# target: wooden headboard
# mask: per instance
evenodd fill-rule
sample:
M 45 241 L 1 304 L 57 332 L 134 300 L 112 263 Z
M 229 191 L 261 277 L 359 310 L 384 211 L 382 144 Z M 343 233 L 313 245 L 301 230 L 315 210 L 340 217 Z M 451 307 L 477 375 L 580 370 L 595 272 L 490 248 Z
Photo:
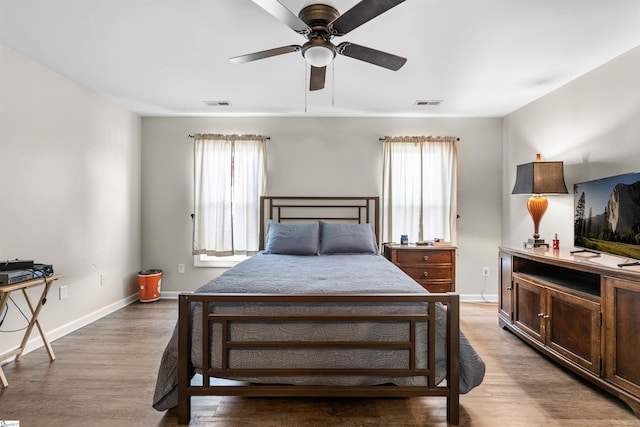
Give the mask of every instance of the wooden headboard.
M 260 202 L 260 250 L 264 249 L 268 220 L 279 222 L 300 223 L 318 221 L 356 223 L 368 223 L 373 224 L 376 237 L 378 242 L 380 241 L 379 228 L 379 197 L 327 197 L 275 196 L 262 196 Z

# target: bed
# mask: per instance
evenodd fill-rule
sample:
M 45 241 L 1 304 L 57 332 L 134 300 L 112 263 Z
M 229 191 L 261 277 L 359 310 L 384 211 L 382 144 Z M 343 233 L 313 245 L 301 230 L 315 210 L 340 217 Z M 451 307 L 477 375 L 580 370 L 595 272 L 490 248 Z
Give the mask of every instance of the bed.
M 459 396 L 480 384 L 485 373 L 485 364 L 459 329 L 459 296 L 455 294 L 431 294 L 378 253 L 378 198 L 264 197 L 261 201 L 261 244 L 263 250 L 192 293 L 179 295 L 179 314 L 176 329 L 163 354 L 157 380 L 153 406 L 160 411 L 177 406 L 179 424 L 189 423 L 191 397 L 209 395 L 258 396 L 379 397 L 440 396 L 447 398 L 447 419 L 450 424 L 459 423 Z M 202 376 L 202 382 L 191 381 L 196 372 Z

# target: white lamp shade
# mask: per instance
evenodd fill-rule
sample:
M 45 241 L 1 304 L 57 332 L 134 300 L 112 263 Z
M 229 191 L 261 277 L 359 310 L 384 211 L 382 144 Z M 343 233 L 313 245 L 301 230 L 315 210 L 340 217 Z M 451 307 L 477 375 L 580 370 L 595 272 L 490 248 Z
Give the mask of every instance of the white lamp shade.
M 304 51 L 304 56 L 306 60 L 311 66 L 318 67 L 324 67 L 328 65 L 334 58 L 334 54 L 332 50 L 326 47 L 322 46 L 311 46 Z

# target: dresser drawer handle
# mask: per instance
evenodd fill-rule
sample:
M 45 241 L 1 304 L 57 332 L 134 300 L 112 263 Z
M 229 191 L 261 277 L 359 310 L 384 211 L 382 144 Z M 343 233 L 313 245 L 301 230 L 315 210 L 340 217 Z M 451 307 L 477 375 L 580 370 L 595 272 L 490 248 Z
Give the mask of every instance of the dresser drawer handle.
M 426 270 L 423 274 L 424 277 L 428 277 L 429 274 Z
M 429 257 L 430 256 L 426 255 L 424 257 L 423 255 L 423 260 L 426 261 L 428 261 Z

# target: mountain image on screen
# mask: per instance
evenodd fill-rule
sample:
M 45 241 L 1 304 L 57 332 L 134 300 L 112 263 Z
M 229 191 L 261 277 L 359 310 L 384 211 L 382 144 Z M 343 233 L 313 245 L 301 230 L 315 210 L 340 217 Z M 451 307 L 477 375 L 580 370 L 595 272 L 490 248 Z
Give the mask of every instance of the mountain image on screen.
M 574 185 L 574 204 L 575 208 L 574 227 L 574 246 L 640 260 L 640 173 L 623 175 L 581 183 Z
M 623 232 L 632 233 L 634 229 L 640 225 L 638 221 L 640 212 L 640 181 L 630 185 L 620 184 L 616 185 L 611 193 L 608 205 L 608 211 L 609 213 L 608 222 L 614 233 L 619 232 Z

